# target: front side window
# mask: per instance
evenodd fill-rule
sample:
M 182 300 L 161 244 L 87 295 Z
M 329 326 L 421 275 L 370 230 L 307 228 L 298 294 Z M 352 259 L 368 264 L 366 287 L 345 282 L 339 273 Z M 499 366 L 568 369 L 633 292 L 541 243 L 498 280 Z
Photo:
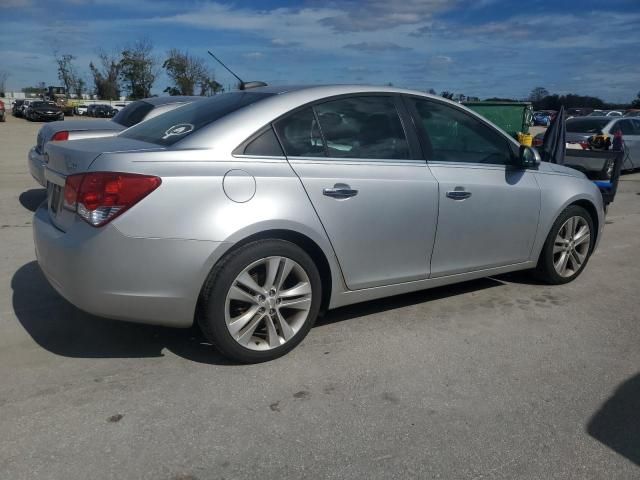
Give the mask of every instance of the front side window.
M 323 140 L 312 108 L 310 107 L 298 111 L 282 119 L 275 123 L 275 128 L 287 156 L 308 157 L 325 157 L 325 150 Z
M 379 159 L 409 159 L 409 152 L 408 143 L 392 97 L 369 97 L 359 96 L 326 102 L 315 106 L 322 133 L 326 142 L 328 156 L 338 158 Z
M 410 98 L 415 107 L 419 121 L 422 125 L 427 138 L 427 143 L 431 145 L 430 160 L 435 161 L 477 163 L 500 165 L 507 165 L 513 162 L 513 154 L 506 139 L 498 132 L 474 117 L 457 108 L 436 102 Z

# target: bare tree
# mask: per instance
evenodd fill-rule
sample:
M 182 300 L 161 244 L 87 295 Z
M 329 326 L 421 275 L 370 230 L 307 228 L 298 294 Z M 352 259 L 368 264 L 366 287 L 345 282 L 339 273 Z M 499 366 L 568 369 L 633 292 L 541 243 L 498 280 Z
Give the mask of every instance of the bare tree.
M 142 39 L 133 43 L 123 50 L 120 62 L 120 77 L 129 93 L 129 97 L 133 99 L 145 98 L 150 96 L 152 87 L 158 72 L 157 70 L 158 62 L 156 58 L 153 54 L 153 46 L 150 40 L 146 39 Z
M 530 92 L 529 99 L 532 102 L 538 102 L 542 101 L 545 97 L 549 96 L 549 92 L 546 88 L 542 87 L 536 87 Z
M 118 53 L 110 53 L 103 50 L 98 52 L 99 64 L 90 63 L 89 65 L 93 79 L 95 95 L 102 99 L 109 100 L 116 100 L 120 98 L 120 87 L 119 83 L 120 69 L 120 59 Z
M 10 73 L 6 71 L 2 70 L 0 70 L 0 96 L 4 96 L 4 94 L 6 90 L 6 83 L 10 75 Z

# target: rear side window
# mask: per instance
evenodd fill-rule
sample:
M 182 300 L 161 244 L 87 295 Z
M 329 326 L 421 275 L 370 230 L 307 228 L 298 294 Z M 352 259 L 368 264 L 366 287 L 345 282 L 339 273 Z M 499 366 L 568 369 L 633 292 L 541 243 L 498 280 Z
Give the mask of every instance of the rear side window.
M 430 160 L 449 162 L 480 163 L 506 165 L 512 163 L 512 152 L 505 138 L 498 132 L 474 117 L 454 107 L 436 102 L 411 99 L 416 109 L 420 121 L 431 145 L 431 151 Z
M 137 101 L 128 105 L 117 113 L 114 117 L 113 121 L 127 128 L 140 123 L 153 108 L 152 104 L 142 101 Z
M 620 130 L 623 135 L 635 135 L 635 130 L 631 120 L 621 120 L 616 122 L 610 130 L 615 133 Z
M 132 127 L 120 134 L 123 137 L 166 146 L 172 145 L 193 133 L 223 117 L 246 106 L 266 98 L 273 94 L 250 92 L 230 92 L 190 103 L 153 118 L 147 120 Z
M 279 143 L 272 128 L 269 128 L 247 144 L 243 152 L 245 155 L 264 156 L 278 156 L 280 157 L 284 155 Z

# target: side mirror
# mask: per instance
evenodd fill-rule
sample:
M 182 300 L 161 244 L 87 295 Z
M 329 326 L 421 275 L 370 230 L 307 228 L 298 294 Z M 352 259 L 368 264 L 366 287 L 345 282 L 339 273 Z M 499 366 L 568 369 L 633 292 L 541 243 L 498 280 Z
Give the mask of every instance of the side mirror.
M 537 168 L 541 162 L 541 157 L 539 153 L 536 148 L 523 145 L 521 145 L 519 152 L 519 159 L 518 166 L 522 168 Z

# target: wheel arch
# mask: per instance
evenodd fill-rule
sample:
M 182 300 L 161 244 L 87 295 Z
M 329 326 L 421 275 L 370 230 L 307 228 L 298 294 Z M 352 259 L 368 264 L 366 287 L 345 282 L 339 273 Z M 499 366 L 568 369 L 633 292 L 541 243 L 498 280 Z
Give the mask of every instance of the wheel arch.
M 592 251 L 597 243 L 598 237 L 599 235 L 600 221 L 596 207 L 590 200 L 584 199 L 579 199 L 566 206 L 576 205 L 585 209 L 589 214 L 591 218 L 594 225 L 594 230 L 593 235 L 595 237 L 591 247 Z
M 322 285 L 322 294 L 320 312 L 326 311 L 330 303 L 334 281 L 333 281 L 331 265 L 323 249 L 313 239 L 306 235 L 297 231 L 283 228 L 273 228 L 254 233 L 243 238 L 237 241 L 222 255 L 217 260 L 212 267 L 212 270 L 231 253 L 253 241 L 271 239 L 288 241 L 303 249 L 312 259 L 316 265 L 320 274 Z

